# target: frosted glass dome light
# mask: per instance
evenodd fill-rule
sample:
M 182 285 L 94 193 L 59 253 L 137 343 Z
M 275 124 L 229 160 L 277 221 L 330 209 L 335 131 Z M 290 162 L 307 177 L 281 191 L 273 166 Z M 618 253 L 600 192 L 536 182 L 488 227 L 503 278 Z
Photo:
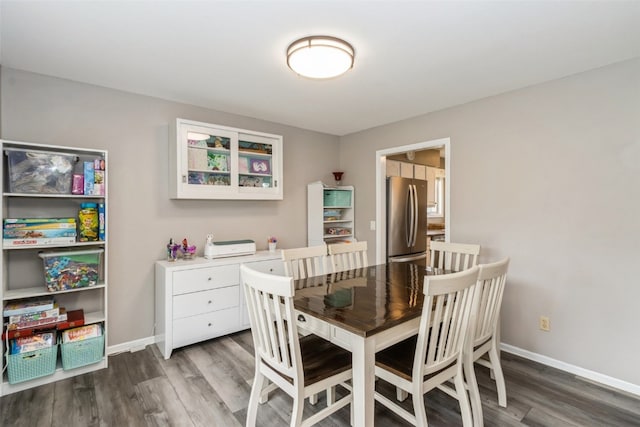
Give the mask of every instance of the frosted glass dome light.
M 353 67 L 354 61 L 354 49 L 350 44 L 340 39 L 329 36 L 311 36 L 297 40 L 290 45 L 287 50 L 287 64 L 294 72 L 305 77 L 320 79 L 332 78 L 341 75 Z

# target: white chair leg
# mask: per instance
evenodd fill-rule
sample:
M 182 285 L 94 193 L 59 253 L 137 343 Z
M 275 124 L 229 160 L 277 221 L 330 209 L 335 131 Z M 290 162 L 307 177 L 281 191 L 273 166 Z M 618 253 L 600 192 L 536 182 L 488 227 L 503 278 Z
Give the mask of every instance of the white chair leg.
M 316 394 L 314 394 L 308 397 L 308 399 L 310 404 L 313 405 L 317 404 L 318 400 L 318 395 Z
M 414 390 L 412 394 L 412 400 L 414 409 L 414 413 L 416 420 L 416 427 L 427 427 L 428 425 L 425 405 L 424 402 L 424 395 L 419 391 Z
M 396 397 L 397 401 L 403 401 L 407 398 L 409 393 L 399 387 L 396 387 Z
M 329 387 L 331 388 L 327 388 L 326 393 L 327 403 L 327 407 L 335 403 L 336 399 L 335 387 Z
M 297 398 L 293 397 L 293 406 L 291 418 L 290 427 L 299 427 L 302 422 L 303 411 L 304 405 L 304 396 L 299 395 Z M 317 400 L 317 395 L 316 398 Z
M 494 373 L 498 397 L 498 404 L 502 407 L 506 407 L 507 405 L 506 389 L 504 377 L 501 366 L 499 353 L 494 345 L 489 349 L 489 357 L 492 367 L 493 367 L 492 372 Z
M 471 405 L 473 424 L 475 427 L 479 427 L 483 426 L 483 414 L 481 402 L 477 380 L 475 375 L 474 364 L 472 357 L 466 357 L 464 363 L 464 374 L 468 388 L 468 391 Z
M 460 367 L 459 372 L 455 377 L 454 380 L 457 397 L 460 405 L 462 421 L 464 427 L 472 427 L 473 423 L 472 415 L 467 393 L 465 386 L 462 370 Z
M 255 375 L 251 391 L 250 396 L 247 412 L 246 427 L 256 427 L 256 421 L 258 405 L 261 399 L 261 395 L 263 387 L 265 383 L 265 377 L 257 371 Z

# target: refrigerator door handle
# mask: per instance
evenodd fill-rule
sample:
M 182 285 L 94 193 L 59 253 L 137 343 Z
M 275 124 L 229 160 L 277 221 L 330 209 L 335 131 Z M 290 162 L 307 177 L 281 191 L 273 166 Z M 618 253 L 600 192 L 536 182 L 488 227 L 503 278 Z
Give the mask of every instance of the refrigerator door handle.
M 415 205 L 416 207 L 415 198 L 414 185 L 409 185 L 408 190 L 410 197 L 410 202 L 408 207 L 410 215 L 410 219 L 408 222 L 409 231 L 408 235 L 407 246 L 412 247 L 413 246 L 415 230 Z
M 412 237 L 411 246 L 415 246 L 418 232 L 419 212 L 418 194 L 416 185 L 412 185 L 413 195 L 413 204 L 414 202 L 413 209 L 413 230 Z
M 404 234 L 404 240 L 407 246 L 411 246 L 411 234 L 413 230 L 413 195 L 411 192 L 411 185 L 407 189 L 407 199 L 405 203 L 406 204 L 405 209 Z

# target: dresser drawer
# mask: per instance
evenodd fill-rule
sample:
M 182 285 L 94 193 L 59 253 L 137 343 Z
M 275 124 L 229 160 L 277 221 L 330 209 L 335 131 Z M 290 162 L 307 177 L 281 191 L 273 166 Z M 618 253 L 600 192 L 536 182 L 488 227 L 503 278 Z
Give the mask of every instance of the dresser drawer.
M 173 295 L 177 295 L 205 290 L 239 284 L 239 264 L 218 266 L 179 271 L 173 273 Z
M 177 319 L 233 307 L 238 307 L 240 299 L 239 290 L 239 285 L 210 290 L 179 295 L 173 298 L 173 318 Z
M 173 321 L 173 348 L 180 347 L 216 337 L 222 335 L 239 330 L 239 312 L 237 308 L 231 308 L 179 319 Z

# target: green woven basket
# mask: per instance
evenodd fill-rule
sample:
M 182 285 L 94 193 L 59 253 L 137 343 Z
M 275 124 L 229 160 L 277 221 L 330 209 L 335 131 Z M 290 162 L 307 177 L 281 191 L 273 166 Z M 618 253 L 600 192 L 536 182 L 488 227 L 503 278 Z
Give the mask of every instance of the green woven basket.
M 69 370 L 99 362 L 103 358 L 104 350 L 104 335 L 101 336 L 78 341 L 70 342 L 61 344 L 62 365 L 64 370 Z
M 9 383 L 13 384 L 53 374 L 56 368 L 58 345 L 52 347 L 19 354 L 7 355 L 8 360 L 7 365 Z
M 349 190 L 342 190 L 333 189 L 329 190 L 324 190 L 323 197 L 324 207 L 351 207 L 351 196 L 352 192 Z

